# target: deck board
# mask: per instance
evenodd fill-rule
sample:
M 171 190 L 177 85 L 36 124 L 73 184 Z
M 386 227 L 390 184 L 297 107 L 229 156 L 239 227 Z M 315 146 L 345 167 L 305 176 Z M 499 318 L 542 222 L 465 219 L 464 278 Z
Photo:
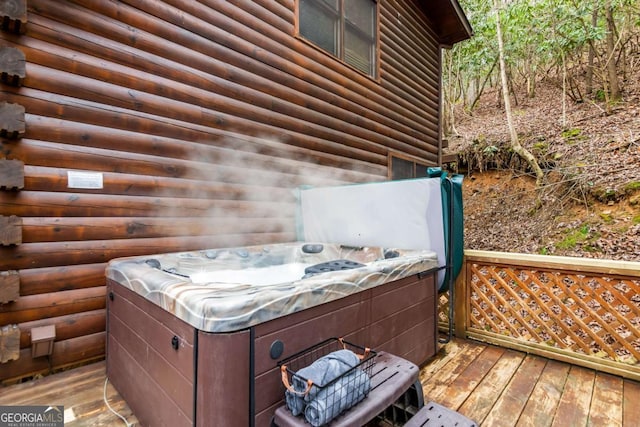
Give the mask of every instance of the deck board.
M 23 383 L 0 388 L 0 400 L 3 405 L 63 405 L 65 410 L 65 426 L 77 427 L 90 425 L 95 426 L 101 426 L 124 425 L 124 422 L 109 410 L 104 400 L 104 390 L 106 375 L 105 361 L 95 363 Z M 112 408 L 126 418 L 133 426 L 137 425 L 137 420 L 128 407 L 111 384 L 107 382 L 106 397 Z
M 515 426 L 546 364 L 547 360 L 540 357 L 528 355 L 515 373 L 511 380 L 501 394 L 498 400 L 487 417 L 484 422 L 488 425 L 495 426 Z
M 487 347 L 468 366 L 445 390 L 437 399 L 440 404 L 449 408 L 457 410 L 464 402 L 482 380 L 492 369 L 506 350 L 495 347 Z
M 543 427 L 550 426 L 553 420 L 552 416 L 555 412 L 561 397 L 570 367 L 563 363 L 552 361 L 548 361 L 530 396 L 526 405 L 516 425 L 519 427 Z
M 622 426 L 623 385 L 623 381 L 621 378 L 608 374 L 597 372 L 595 380 L 592 401 L 589 416 L 589 425 L 596 426 L 612 426 L 610 427 Z
M 515 351 L 471 341 L 453 340 L 421 369 L 420 377 L 425 393 L 425 401 L 434 400 L 474 420 L 481 426 L 550 426 L 565 427 L 640 426 L 640 383 L 611 375 Z M 103 399 L 105 380 L 105 362 L 104 361 L 27 382 L 0 388 L 0 401 L 4 405 L 65 405 L 65 426 L 120 426 L 125 424 L 108 409 Z M 107 398 L 111 406 L 134 426 L 138 426 L 137 419 L 110 383 L 107 383 Z
M 570 368 L 561 398 L 556 409 L 552 424 L 552 426 L 557 427 L 586 426 L 587 425 L 592 396 L 595 377 L 595 372 L 574 366 Z
M 475 346 L 468 346 L 462 347 L 455 357 L 451 359 L 432 375 L 428 376 L 428 380 L 426 383 L 421 379 L 425 401 L 433 400 L 438 401 L 440 396 L 445 393 L 452 381 L 456 379 L 479 354 L 484 350 L 484 346 L 479 345 Z
M 480 423 L 482 423 L 494 406 L 502 391 L 506 386 L 521 364 L 525 356 L 523 353 L 511 350 L 507 350 L 495 365 L 491 372 L 487 374 L 476 388 L 473 393 L 469 396 L 458 410 L 462 414 Z
M 623 425 L 630 426 L 640 426 L 640 384 L 636 382 L 625 380 L 623 392 L 624 393 L 623 406 Z

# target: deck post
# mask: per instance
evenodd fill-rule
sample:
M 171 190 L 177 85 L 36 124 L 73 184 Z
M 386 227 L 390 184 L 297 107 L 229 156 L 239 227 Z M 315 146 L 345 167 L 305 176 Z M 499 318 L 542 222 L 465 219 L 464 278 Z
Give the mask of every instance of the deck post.
M 466 257 L 464 257 L 462 265 L 463 265 L 457 277 L 454 285 L 455 287 L 455 294 L 457 297 L 454 302 L 454 333 L 457 338 L 466 338 L 467 322 L 468 293 L 466 283 L 467 272 L 466 265 Z

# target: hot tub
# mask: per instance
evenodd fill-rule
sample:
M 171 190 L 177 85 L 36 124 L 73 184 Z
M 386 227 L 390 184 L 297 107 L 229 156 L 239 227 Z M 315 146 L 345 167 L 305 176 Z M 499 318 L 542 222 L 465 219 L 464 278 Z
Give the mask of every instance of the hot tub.
M 159 426 L 200 425 L 267 425 L 284 394 L 277 370 L 277 361 L 330 337 L 343 336 L 354 342 L 393 353 L 420 365 L 436 352 L 436 285 L 437 255 L 431 251 L 349 246 L 315 243 L 290 243 L 248 247 L 217 249 L 117 259 L 107 266 L 108 314 L 107 375 L 143 425 Z

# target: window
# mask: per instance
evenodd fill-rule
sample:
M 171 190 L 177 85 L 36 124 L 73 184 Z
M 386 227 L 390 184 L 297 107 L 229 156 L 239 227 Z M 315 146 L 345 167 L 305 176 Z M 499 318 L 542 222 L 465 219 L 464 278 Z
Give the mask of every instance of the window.
M 413 178 L 427 177 L 427 169 L 434 165 L 428 165 L 418 160 L 390 155 L 389 158 L 389 178 L 392 180 L 408 179 Z
M 375 0 L 299 0 L 299 35 L 359 70 L 371 76 L 376 76 L 377 15 L 377 6 Z

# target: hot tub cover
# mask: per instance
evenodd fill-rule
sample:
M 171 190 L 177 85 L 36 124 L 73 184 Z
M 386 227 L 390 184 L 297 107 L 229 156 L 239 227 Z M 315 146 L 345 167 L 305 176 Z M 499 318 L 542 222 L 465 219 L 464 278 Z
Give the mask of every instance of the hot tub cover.
M 208 332 L 229 332 L 242 329 L 340 298 L 383 284 L 437 268 L 437 255 L 433 251 L 392 249 L 377 247 L 354 247 L 335 244 L 308 244 L 298 242 L 249 247 L 216 249 L 114 259 L 106 267 L 106 277 L 135 292 L 200 330 Z M 364 266 L 317 274 L 304 274 L 307 267 L 333 260 L 351 260 Z

